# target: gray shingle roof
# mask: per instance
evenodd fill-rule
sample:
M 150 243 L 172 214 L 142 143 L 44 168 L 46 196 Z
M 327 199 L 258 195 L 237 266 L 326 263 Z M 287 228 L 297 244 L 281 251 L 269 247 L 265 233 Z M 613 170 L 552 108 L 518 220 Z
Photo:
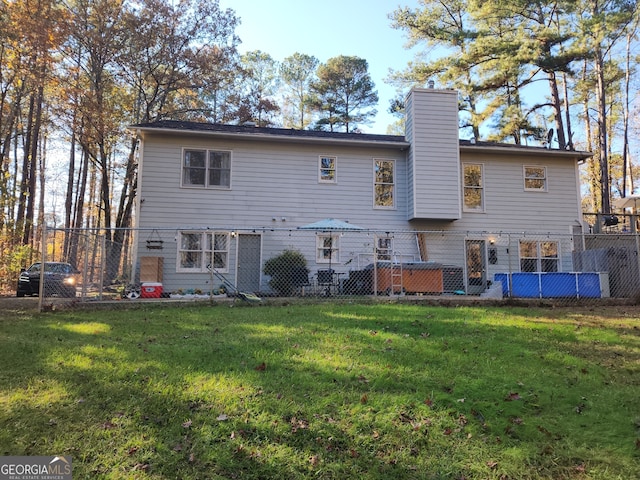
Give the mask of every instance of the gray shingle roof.
M 132 125 L 130 129 L 139 129 L 149 131 L 168 131 L 202 133 L 214 133 L 228 135 L 256 136 L 256 138 L 287 139 L 302 141 L 329 141 L 333 140 L 343 143 L 354 143 L 387 146 L 392 146 L 396 145 L 400 148 L 406 148 L 408 142 L 404 136 L 361 133 L 353 133 L 289 129 L 284 128 L 260 127 L 249 125 L 233 125 L 186 121 L 166 120 Z M 492 142 L 460 140 L 459 144 L 462 149 L 469 151 L 491 151 L 495 153 L 526 152 L 536 155 L 552 155 L 569 156 L 584 160 L 592 155 L 588 152 L 569 151 L 554 149 L 549 149 L 539 146 L 529 146 Z
M 235 134 L 252 134 L 274 136 L 296 137 L 301 138 L 332 139 L 380 142 L 391 142 L 406 143 L 405 136 L 356 133 L 335 132 L 265 127 L 259 127 L 247 125 L 234 125 L 168 120 L 163 120 L 155 122 L 134 125 L 130 128 L 137 129 L 158 129 L 177 130 L 199 132 L 209 132 Z

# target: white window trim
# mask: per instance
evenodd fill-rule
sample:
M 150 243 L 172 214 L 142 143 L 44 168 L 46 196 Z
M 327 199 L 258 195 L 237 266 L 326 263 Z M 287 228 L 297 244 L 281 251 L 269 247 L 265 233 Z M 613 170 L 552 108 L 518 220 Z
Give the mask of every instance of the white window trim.
M 546 166 L 538 165 L 523 165 L 523 185 L 524 191 L 533 192 L 548 192 L 548 175 Z M 540 178 L 535 177 L 527 177 L 526 172 L 527 168 L 543 169 L 544 173 L 542 180 L 544 180 L 544 188 L 531 188 L 526 186 L 527 182 L 527 179 L 532 179 L 540 180 Z
M 374 209 L 385 210 L 396 210 L 397 180 L 397 170 L 396 166 L 397 164 L 395 159 L 379 158 L 373 158 L 372 166 L 373 182 L 373 195 L 372 200 Z M 391 162 L 393 165 L 393 170 L 392 197 L 392 205 L 388 206 L 378 205 L 376 203 L 376 161 L 387 162 Z
M 463 190 L 462 195 L 462 200 L 463 212 L 474 213 L 485 213 L 485 192 L 486 194 L 485 185 L 485 177 L 484 173 L 485 169 L 485 163 L 469 162 L 462 162 L 462 186 Z M 478 189 L 482 191 L 481 200 L 481 204 L 479 208 L 471 208 L 466 206 L 464 198 L 464 191 L 466 187 L 465 182 L 465 166 L 479 166 L 481 170 L 481 185 Z
M 318 159 L 318 183 L 327 184 L 338 184 L 337 170 L 338 166 L 337 167 L 337 162 L 338 158 L 334 155 L 320 155 Z M 334 175 L 333 179 L 328 180 L 322 178 L 322 169 L 323 171 L 322 160 L 324 158 L 333 159 L 334 165 L 333 172 L 334 170 Z
M 183 230 L 178 232 L 176 263 L 176 273 L 199 273 L 208 272 L 206 258 L 206 253 L 209 252 L 213 255 L 213 250 L 206 250 L 206 235 L 227 235 L 227 248 L 226 252 L 227 256 L 226 268 L 219 268 L 215 270 L 220 273 L 229 273 L 229 263 L 231 244 L 231 233 L 227 231 L 217 231 Z M 200 267 L 186 268 L 181 266 L 181 243 L 182 245 L 181 236 L 184 234 L 198 234 L 201 236 L 200 243 L 201 247 L 199 251 L 201 255 L 201 263 Z M 214 244 L 213 239 L 212 241 L 212 247 Z
M 389 261 L 392 259 L 394 250 L 393 244 L 394 242 L 394 237 L 390 236 L 375 236 L 375 247 L 376 259 L 383 261 Z M 380 245 L 381 241 L 388 242 L 388 248 L 382 248 Z
M 321 264 L 327 264 L 335 265 L 340 263 L 340 235 L 336 234 L 323 233 L 319 233 L 316 237 L 316 263 Z M 324 245 L 323 240 L 328 237 L 332 238 L 331 254 L 331 258 L 325 258 L 323 252 L 326 248 Z
M 523 259 L 534 259 L 534 257 L 522 257 L 522 242 L 527 242 L 536 243 L 536 269 L 534 273 L 545 273 L 542 269 L 542 260 L 552 259 L 555 260 L 557 267 L 556 272 L 552 273 L 560 272 L 562 271 L 561 252 L 561 245 L 560 241 L 548 239 L 549 240 L 536 240 L 520 239 L 518 245 L 518 263 L 519 271 L 522 272 L 521 263 Z M 553 243 L 556 245 L 557 257 L 542 257 L 542 243 L 546 242 Z
M 191 147 L 183 147 L 180 162 L 180 170 L 181 174 L 180 187 L 182 188 L 202 190 L 204 189 L 211 190 L 232 190 L 233 168 L 233 151 L 229 149 L 223 148 Z M 193 185 L 184 183 L 185 168 L 184 164 L 185 158 L 185 152 L 190 150 L 201 151 L 205 151 L 205 185 Z M 209 152 L 225 152 L 229 153 L 230 162 L 229 173 L 229 186 L 208 185 L 209 173 Z

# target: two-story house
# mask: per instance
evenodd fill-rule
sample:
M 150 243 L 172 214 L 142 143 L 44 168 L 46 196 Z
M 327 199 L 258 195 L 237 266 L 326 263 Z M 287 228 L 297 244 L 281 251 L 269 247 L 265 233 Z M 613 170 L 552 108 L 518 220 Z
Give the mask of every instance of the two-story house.
M 418 261 L 434 261 L 463 267 L 466 293 L 481 293 L 492 272 L 507 271 L 505 256 L 497 253 L 487 232 L 546 232 L 545 243 L 534 240 L 501 246 L 504 251 L 521 249 L 519 269 L 571 271 L 571 246 L 563 238 L 581 227 L 578 165 L 589 153 L 459 140 L 458 95 L 455 90 L 413 89 L 406 98 L 406 136 L 343 133 L 169 121 L 132 126 L 141 138 L 139 173 L 137 260 L 150 256 L 162 258 L 162 281 L 167 291 L 183 288 L 207 288 L 210 263 L 242 289 L 250 291 L 268 291 L 268 280 L 262 272 L 264 262 L 288 247 L 305 253 L 311 272 L 330 264 L 333 269 L 347 273 L 353 266 L 353 258 L 363 250 L 361 238 L 350 243 L 348 234 L 319 230 L 303 240 L 301 227 L 328 218 L 345 220 L 375 238 L 377 252 L 389 247 L 393 236 L 398 244 L 391 248 Z M 428 259 L 422 250 L 420 237 L 394 236 L 390 232 L 431 232 L 456 233 L 445 241 L 430 243 Z M 152 250 L 148 239 L 160 240 L 163 248 Z

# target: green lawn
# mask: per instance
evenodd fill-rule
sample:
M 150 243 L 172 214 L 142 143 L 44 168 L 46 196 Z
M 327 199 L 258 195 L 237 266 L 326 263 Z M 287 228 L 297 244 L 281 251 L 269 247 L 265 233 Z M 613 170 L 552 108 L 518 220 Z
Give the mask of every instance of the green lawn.
M 640 309 L 633 307 L 585 310 L 470 307 L 451 308 L 400 304 L 322 304 L 312 305 L 264 306 L 159 306 L 127 310 L 65 311 L 40 314 L 15 311 L 0 311 L 0 455 L 71 455 L 75 478 L 236 479 L 363 479 L 636 479 L 640 468 Z

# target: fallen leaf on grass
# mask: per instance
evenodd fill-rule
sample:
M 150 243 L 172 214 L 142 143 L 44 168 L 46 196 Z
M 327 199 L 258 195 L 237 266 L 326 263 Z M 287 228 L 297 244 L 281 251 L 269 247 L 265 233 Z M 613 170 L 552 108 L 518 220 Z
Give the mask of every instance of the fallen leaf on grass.
M 491 469 L 494 469 L 498 464 L 498 462 L 494 461 L 489 461 L 485 464 Z
M 521 396 L 516 392 L 510 392 L 505 399 L 505 401 L 513 401 L 520 400 L 521 398 Z
M 110 429 L 117 428 L 117 425 L 109 421 L 106 421 L 101 425 L 103 429 Z
M 137 463 L 132 469 L 132 471 L 142 471 L 146 472 L 149 468 L 151 466 L 147 463 Z
M 189 456 L 189 461 L 190 463 L 194 463 L 195 461 L 195 456 L 192 452 Z
M 314 455 L 309 458 L 309 463 L 310 461 L 311 465 L 315 466 L 319 463 L 319 459 L 318 455 Z
M 266 370 L 266 366 L 265 362 L 262 362 L 261 364 L 255 367 L 255 370 L 258 371 L 264 371 Z
M 296 433 L 299 429 L 307 429 L 309 428 L 309 424 L 307 420 L 303 419 L 299 419 L 295 417 L 292 417 L 290 421 L 292 433 Z
M 360 400 L 361 405 L 362 404 L 366 404 L 368 400 L 368 398 L 367 394 L 363 394 Z
M 192 420 L 188 420 L 181 424 L 183 428 L 190 428 L 192 424 Z
M 431 398 L 428 398 L 424 400 L 424 404 L 430 407 L 433 406 L 434 402 Z
M 134 446 L 132 447 L 130 447 L 127 453 L 130 456 L 137 452 L 139 448 L 140 447 Z
M 228 415 L 224 414 L 220 414 L 216 419 L 218 421 L 225 421 L 229 419 Z

